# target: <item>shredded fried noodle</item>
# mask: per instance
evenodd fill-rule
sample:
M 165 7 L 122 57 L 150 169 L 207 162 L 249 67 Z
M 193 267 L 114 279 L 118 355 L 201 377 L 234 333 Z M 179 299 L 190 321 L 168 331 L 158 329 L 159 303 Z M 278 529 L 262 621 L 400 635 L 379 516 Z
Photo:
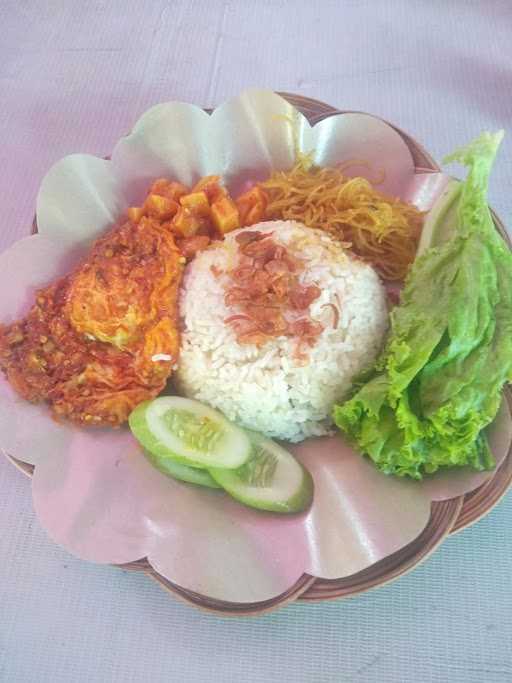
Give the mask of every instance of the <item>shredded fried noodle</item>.
M 273 173 L 269 179 L 258 185 L 267 196 L 266 219 L 298 220 L 309 227 L 322 229 L 359 257 L 374 266 L 384 279 L 393 281 L 403 280 L 410 265 L 414 261 L 424 215 L 414 206 L 378 192 L 369 181 L 361 177 L 350 178 L 343 175 L 343 168 L 314 168 L 308 155 L 300 155 L 297 162 L 290 171 Z

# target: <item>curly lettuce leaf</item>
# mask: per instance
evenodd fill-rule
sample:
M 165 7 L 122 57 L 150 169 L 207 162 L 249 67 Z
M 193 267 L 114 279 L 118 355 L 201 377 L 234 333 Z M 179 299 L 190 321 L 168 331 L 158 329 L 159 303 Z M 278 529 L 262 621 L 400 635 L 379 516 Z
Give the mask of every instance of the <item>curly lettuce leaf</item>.
M 405 284 L 400 303 L 391 313 L 391 329 L 384 351 L 364 383 L 350 400 L 334 407 L 334 419 L 339 428 L 385 473 L 418 478 L 439 468 L 468 465 L 478 470 L 493 468 L 494 462 L 482 430 L 494 419 L 499 407 L 502 387 L 512 376 L 512 255 L 495 229 L 487 203 L 487 192 L 490 172 L 503 132 L 493 134 L 485 133 L 467 146 L 451 154 L 445 162 L 458 161 L 470 168 L 468 174 L 454 200 L 458 202 L 455 226 L 450 226 L 452 238 L 432 247 L 416 258 Z

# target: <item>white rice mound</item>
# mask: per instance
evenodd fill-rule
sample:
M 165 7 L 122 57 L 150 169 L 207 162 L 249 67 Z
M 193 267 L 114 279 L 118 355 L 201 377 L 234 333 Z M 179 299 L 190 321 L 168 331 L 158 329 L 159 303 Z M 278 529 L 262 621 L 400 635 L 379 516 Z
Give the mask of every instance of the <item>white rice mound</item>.
M 198 254 L 186 269 L 180 296 L 180 311 L 182 327 L 182 342 L 176 380 L 181 393 L 218 409 L 230 420 L 271 437 L 297 442 L 309 437 L 331 433 L 333 403 L 345 399 L 354 377 L 373 363 L 382 346 L 388 328 L 388 315 L 385 291 L 377 275 L 371 267 L 351 257 L 325 233 L 292 221 L 270 221 L 229 233 L 225 240 Z M 273 232 L 272 239 L 307 264 L 299 280 L 304 285 L 317 284 L 322 294 L 309 306 L 309 317 L 322 323 L 324 328 L 313 347 L 307 347 L 308 359 L 306 363 L 296 359 L 297 339 L 283 336 L 272 338 L 261 347 L 237 343 L 235 331 L 223 320 L 239 311 L 236 307 L 227 307 L 224 301 L 225 289 L 233 283 L 228 275 L 214 276 L 211 265 L 223 271 L 237 267 L 239 247 L 234 238 L 243 230 Z M 333 311 L 329 304 L 339 307 L 341 302 L 339 325 L 333 330 Z

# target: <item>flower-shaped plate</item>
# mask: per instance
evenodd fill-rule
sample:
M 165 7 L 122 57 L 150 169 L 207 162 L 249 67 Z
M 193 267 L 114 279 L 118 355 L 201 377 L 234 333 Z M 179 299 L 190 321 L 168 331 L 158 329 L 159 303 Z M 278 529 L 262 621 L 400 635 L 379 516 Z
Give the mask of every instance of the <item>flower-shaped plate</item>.
M 3 378 L 0 385 L 0 444 L 13 462 L 32 477 L 34 505 L 38 518 L 52 538 L 76 555 L 95 562 L 116 564 L 147 573 L 178 597 L 200 607 L 228 614 L 252 614 L 276 608 L 294 599 L 320 600 L 352 595 L 385 583 L 414 567 L 432 552 L 450 532 L 465 527 L 487 512 L 509 488 L 512 477 L 512 460 L 509 454 L 512 432 L 508 388 L 498 417 L 488 432 L 498 465 L 494 472 L 476 473 L 462 470 L 435 475 L 420 483 L 386 477 L 337 437 L 309 440 L 292 449 L 308 467 L 315 479 L 315 499 L 310 512 L 288 518 L 247 510 L 217 491 L 205 491 L 167 479 L 148 464 L 128 431 L 84 430 L 52 422 L 45 406 L 31 406 L 18 399 Z M 143 115 L 130 134 L 119 141 L 109 161 L 78 154 L 59 161 L 43 179 L 37 205 L 38 234 L 18 242 L 1 256 L 0 273 L 14 295 L 0 305 L 0 319 L 6 321 L 25 312 L 35 289 L 67 271 L 84 254 L 90 241 L 117 219 L 124 209 L 140 200 L 153 178 L 164 175 L 189 183 L 208 173 L 221 173 L 234 193 L 250 181 L 263 178 L 273 169 L 290 167 L 297 143 L 303 152 L 313 150 L 316 162 L 325 165 L 363 159 L 365 163 L 351 167 L 352 174 L 377 175 L 384 169 L 383 191 L 414 201 L 421 209 L 428 209 L 447 181 L 428 154 L 406 134 L 374 116 L 355 112 L 338 112 L 327 105 L 288 94 L 281 97 L 268 91 L 247 91 L 209 115 L 196 107 L 180 103 L 157 105 Z M 497 218 L 496 227 L 507 237 Z

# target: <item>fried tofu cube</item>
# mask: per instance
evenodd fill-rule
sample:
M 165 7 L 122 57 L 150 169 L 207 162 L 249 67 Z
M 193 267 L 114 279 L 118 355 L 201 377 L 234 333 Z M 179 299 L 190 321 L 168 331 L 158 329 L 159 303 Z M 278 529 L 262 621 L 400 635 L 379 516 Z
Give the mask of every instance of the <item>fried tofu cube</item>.
M 127 211 L 127 216 L 129 220 L 133 223 L 138 223 L 144 214 L 143 208 L 139 207 L 130 207 Z
M 178 202 L 181 197 L 189 192 L 188 188 L 181 183 L 174 181 L 170 181 L 164 178 L 160 178 L 155 181 L 151 187 L 150 194 L 156 194 Z
M 192 187 L 191 193 L 195 193 L 200 191 L 204 191 L 210 203 L 228 195 L 227 192 L 220 182 L 220 176 L 216 175 L 209 175 L 211 176 L 206 176 L 199 180 L 193 188 Z
M 236 199 L 235 202 L 240 214 L 240 221 L 242 225 L 248 225 L 261 220 L 264 216 L 268 202 L 266 194 L 258 186 L 254 186 Z
M 179 207 L 178 203 L 172 199 L 156 194 L 151 193 L 146 199 L 143 206 L 144 213 L 149 216 L 164 220 L 170 218 L 175 215 Z
M 174 181 L 169 183 L 165 192 L 165 196 L 179 203 L 181 197 L 189 192 L 189 190 L 186 186 L 179 182 Z
M 192 213 L 188 208 L 181 206 L 175 216 L 172 222 L 172 230 L 182 237 L 191 237 L 195 235 L 203 222 L 202 218 Z
M 206 216 L 210 215 L 210 206 L 207 195 L 204 191 L 196 191 L 180 197 L 180 204 L 194 213 L 198 215 Z
M 239 213 L 236 204 L 228 197 L 222 197 L 211 204 L 211 210 L 212 220 L 219 233 L 225 234 L 235 229 L 240 227 Z
M 249 226 L 259 222 L 264 219 L 266 207 L 268 202 L 267 197 L 263 190 L 259 186 L 255 186 L 237 198 L 236 203 L 240 217 L 240 224 L 243 226 Z

